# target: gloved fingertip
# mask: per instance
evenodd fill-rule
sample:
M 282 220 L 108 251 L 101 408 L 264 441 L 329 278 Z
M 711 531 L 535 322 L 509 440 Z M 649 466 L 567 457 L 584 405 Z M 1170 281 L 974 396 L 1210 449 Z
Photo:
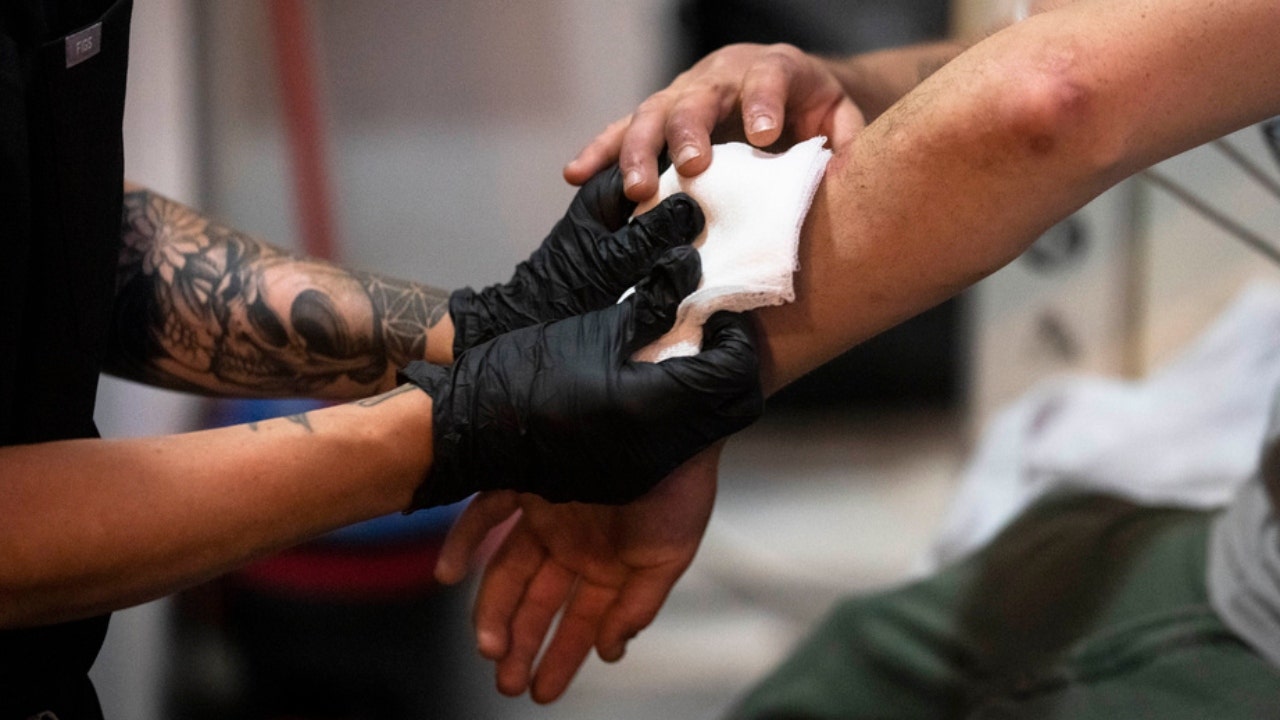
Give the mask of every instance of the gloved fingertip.
M 703 326 L 704 349 L 716 345 L 724 339 L 726 335 L 732 335 L 741 342 L 745 342 L 748 346 L 755 347 L 755 329 L 751 320 L 743 313 L 730 312 L 721 310 L 715 313 L 707 319 Z
M 667 247 L 689 244 L 701 233 L 705 224 L 705 216 L 696 201 L 685 193 L 674 193 L 646 212 L 636 217 L 627 230 L 638 248 L 643 247 L 651 251 Z
M 596 177 L 599 178 L 599 191 L 602 195 L 630 208 L 634 209 L 634 203 L 629 202 L 624 193 L 624 179 L 620 166 L 615 163 L 597 173 Z
M 636 203 L 625 194 L 623 173 L 616 163 L 597 173 L 585 182 L 577 195 L 577 201 L 587 213 L 612 231 L 624 226 L 636 207 Z
M 760 360 L 755 325 L 751 318 L 744 313 L 722 311 L 714 314 L 704 323 L 702 349 L 703 353 L 713 352 L 724 365 L 736 367 L 744 376 L 753 378 L 758 382 L 760 367 Z
M 623 324 L 630 338 L 623 344 L 628 354 L 656 339 L 673 326 L 680 302 L 697 288 L 701 275 L 701 261 L 697 250 L 691 246 L 683 245 L 668 250 L 655 262 L 648 274 L 636 285 L 634 294 L 628 298 L 624 309 L 629 319 Z
M 665 251 L 655 263 L 648 276 L 641 283 L 647 290 L 647 296 L 657 301 L 677 303 L 697 288 L 701 278 L 701 257 L 696 249 L 688 245 L 680 245 Z M 637 292 L 641 291 L 638 285 Z
M 621 172 L 619 166 L 615 163 L 595 173 L 583 184 L 582 189 L 590 192 L 594 195 L 608 196 L 622 193 L 623 184 Z
M 674 223 L 674 230 L 684 242 L 691 242 L 703 229 L 705 225 L 705 217 L 698 203 L 690 196 L 684 193 L 676 193 L 664 200 L 663 203 L 669 206 Z

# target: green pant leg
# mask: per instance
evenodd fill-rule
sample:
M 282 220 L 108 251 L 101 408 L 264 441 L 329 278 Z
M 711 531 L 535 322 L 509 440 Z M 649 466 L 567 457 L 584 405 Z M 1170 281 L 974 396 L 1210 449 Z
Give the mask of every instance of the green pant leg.
M 886 718 L 1003 717 L 1019 704 L 1048 702 L 1087 689 L 1084 683 L 1062 682 L 1063 677 L 1078 679 L 1108 665 L 1079 665 L 1081 649 L 1132 629 L 1137 646 L 1162 632 L 1183 632 L 1179 618 L 1211 623 L 1207 634 L 1219 639 L 1225 631 L 1207 609 L 1203 584 L 1207 514 L 1140 507 L 1122 500 L 1100 496 L 1076 496 L 1045 501 L 1029 511 L 977 555 L 922 582 L 898 590 L 843 602 L 784 665 L 746 696 L 732 718 Z M 1253 668 L 1264 681 L 1270 669 L 1227 634 L 1224 643 L 1209 640 L 1213 653 L 1241 652 L 1235 663 Z M 1064 717 L 1043 704 L 1021 717 Z M 1157 683 L 1159 663 L 1148 664 Z
M 956 610 L 976 568 L 976 562 L 963 563 L 925 581 L 887 592 L 848 599 L 838 604 L 784 662 L 741 700 L 729 716 L 737 720 L 806 720 L 860 718 L 957 718 L 964 710 L 973 643 L 956 621 Z
M 1180 629 L 1178 639 L 1135 663 L 1128 657 L 1110 672 L 1074 678 L 1051 687 L 1042 686 L 988 700 L 976 708 L 968 720 L 1194 720 L 1275 720 L 1280 717 L 1280 678 L 1275 669 L 1232 636 L 1214 617 L 1195 630 Z
M 1086 631 L 1107 595 L 1099 589 L 1123 571 L 1120 555 L 1096 549 L 1109 530 L 1134 510 L 1131 504 L 1104 498 L 1067 497 L 1048 500 L 1030 509 L 981 551 L 922 581 L 898 589 L 842 601 L 780 667 L 749 692 L 729 717 L 758 720 L 778 718 L 962 718 L 975 703 L 1020 681 L 1020 673 L 1042 666 Z
M 1117 573 L 1099 595 L 1105 599 L 1082 636 L 1049 663 L 1018 679 L 1018 686 L 985 696 L 970 718 L 1092 720 L 1119 718 L 1149 718 L 1161 720 L 1280 718 L 1280 672 L 1244 644 L 1221 621 L 1210 607 L 1205 586 L 1205 569 L 1209 516 L 1174 510 L 1142 509 L 1112 518 L 1098 538 L 1097 551 L 1124 558 Z

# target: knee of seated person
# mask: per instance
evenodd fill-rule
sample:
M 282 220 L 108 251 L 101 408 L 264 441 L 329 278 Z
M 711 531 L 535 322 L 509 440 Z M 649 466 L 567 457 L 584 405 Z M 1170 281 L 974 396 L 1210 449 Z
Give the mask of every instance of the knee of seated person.
M 920 628 L 924 621 L 921 604 L 912 601 L 909 592 L 901 590 L 862 595 L 846 599 L 837 604 L 819 628 L 819 633 L 828 633 L 837 636 L 861 651 L 873 652 L 877 649 L 890 652 L 900 649 L 906 644 L 915 642 L 921 637 Z

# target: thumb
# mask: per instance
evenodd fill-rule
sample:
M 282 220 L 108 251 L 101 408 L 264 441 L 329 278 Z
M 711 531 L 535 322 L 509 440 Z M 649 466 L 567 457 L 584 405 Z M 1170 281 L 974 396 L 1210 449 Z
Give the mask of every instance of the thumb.
M 658 338 L 673 326 L 680 302 L 698 287 L 701 276 L 701 261 L 697 250 L 688 245 L 670 249 L 658 259 L 647 276 L 636 285 L 635 293 L 624 301 L 627 310 L 622 319 L 622 329 L 625 334 L 622 344 L 624 352 L 627 356 Z
M 703 380 L 691 384 L 709 389 L 718 385 L 746 388 L 754 395 L 760 397 L 759 380 L 760 366 L 753 325 L 745 314 L 721 311 L 712 315 L 703 326 L 703 343 L 701 352 L 692 358 L 686 358 L 689 372 Z
M 464 578 L 471 564 L 479 565 L 483 558 L 482 546 L 492 530 L 512 518 L 520 510 L 518 493 L 510 491 L 485 491 L 475 496 L 449 529 L 438 556 L 434 572 L 437 582 L 448 585 L 456 584 Z
M 722 435 L 742 429 L 758 419 L 764 410 L 764 400 L 759 373 L 760 369 L 753 328 L 745 315 L 721 311 L 711 316 L 703 327 L 704 337 L 702 351 L 694 356 L 674 358 L 663 362 L 666 371 L 679 380 L 680 385 L 695 392 L 714 409 L 717 426 L 715 434 Z

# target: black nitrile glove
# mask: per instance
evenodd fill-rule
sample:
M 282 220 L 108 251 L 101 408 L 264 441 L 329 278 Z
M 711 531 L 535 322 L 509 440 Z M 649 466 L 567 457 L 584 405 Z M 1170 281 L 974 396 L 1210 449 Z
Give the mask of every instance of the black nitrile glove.
M 536 493 L 549 500 L 621 504 L 639 497 L 684 461 L 718 439 L 748 426 L 764 410 L 754 341 L 745 316 L 719 312 L 705 325 L 702 353 L 655 363 L 630 361 L 630 356 L 671 328 L 679 301 L 696 287 L 701 272 L 697 251 L 687 246 L 668 251 L 625 302 L 585 315 L 516 330 L 464 352 L 450 368 L 415 361 L 402 371 L 401 379 L 415 383 L 433 397 L 434 466 L 414 498 L 414 509 L 457 501 L 479 490 L 508 489 Z
M 613 304 L 629 288 L 644 277 L 654 260 L 669 248 L 691 242 L 702 231 L 704 218 L 696 203 L 685 194 L 675 194 L 627 224 L 636 204 L 623 195 L 621 174 L 616 165 L 597 174 L 578 191 L 566 213 L 527 261 L 518 265 L 511 281 L 476 291 L 468 287 L 453 291 L 448 306 L 454 327 L 453 357 L 478 344 L 520 327 L 572 317 Z

